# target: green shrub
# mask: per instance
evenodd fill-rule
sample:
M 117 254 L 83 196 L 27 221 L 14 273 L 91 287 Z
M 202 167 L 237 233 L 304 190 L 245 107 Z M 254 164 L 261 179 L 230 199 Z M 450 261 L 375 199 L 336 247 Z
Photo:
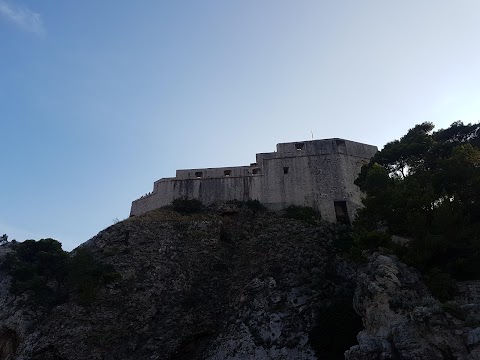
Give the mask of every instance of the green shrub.
M 450 274 L 442 272 L 439 268 L 432 268 L 426 278 L 426 284 L 433 296 L 437 297 L 440 301 L 444 301 L 452 299 L 455 293 L 456 288 L 456 284 Z
M 223 242 L 228 243 L 232 242 L 232 237 L 231 233 L 227 230 L 225 226 L 222 225 L 220 228 L 219 239 Z
M 68 254 L 62 250 L 60 242 L 53 239 L 43 239 L 39 241 L 29 240 L 13 245 L 14 252 L 8 254 L 2 267 L 12 276 L 12 279 L 10 291 L 14 294 L 21 294 L 25 292 L 29 292 L 31 296 L 31 300 L 41 306 L 49 307 L 61 302 L 64 297 L 64 293 L 58 286 L 65 278 L 68 259 Z
M 312 208 L 310 207 L 291 205 L 285 209 L 285 215 L 287 218 L 299 220 L 309 224 L 316 224 L 321 218 L 320 214 Z
M 71 258 L 69 263 L 68 274 L 68 284 L 72 291 L 72 295 L 82 304 L 88 304 L 94 301 L 101 286 L 115 280 L 120 276 L 114 270 L 112 266 L 103 264 L 95 260 L 92 253 L 86 248 L 79 248 Z
M 191 199 L 177 198 L 179 199 L 175 199 L 172 203 L 172 209 L 177 212 L 181 214 L 189 214 L 198 213 L 203 211 L 203 206 L 202 202 L 197 199 Z
M 351 226 L 343 224 L 336 224 L 336 235 L 334 239 L 334 246 L 336 250 L 341 253 L 348 252 L 352 246 L 354 242 L 354 234 L 352 230 Z
M 347 258 L 352 261 L 359 264 L 364 264 L 368 262 L 368 260 L 363 254 L 361 249 L 355 246 L 352 246 L 349 251 L 347 255 Z
M 375 231 L 361 231 L 353 235 L 353 240 L 354 246 L 358 247 L 358 248 L 363 250 L 368 249 L 376 249 L 380 247 L 387 248 L 391 246 L 391 236 L 383 232 Z
M 95 260 L 92 253 L 86 248 L 79 248 L 73 256 L 62 250 L 60 242 L 52 239 L 43 239 L 39 241 L 29 240 L 22 243 L 17 243 L 12 247 L 14 252 L 8 254 L 3 262 L 2 267 L 12 278 L 10 291 L 14 294 L 28 293 L 32 305 L 49 308 L 66 301 L 69 297 L 83 304 L 91 303 L 95 298 L 100 287 L 105 284 L 116 280 L 119 276 L 110 265 L 105 265 Z
M 255 211 L 255 212 L 264 211 L 266 210 L 265 206 L 258 200 L 249 200 L 245 202 L 245 206 L 249 209 Z
M 258 200 L 252 200 L 242 201 L 238 200 L 234 199 L 236 200 L 229 200 L 225 202 L 227 204 L 234 205 L 239 208 L 245 208 L 255 211 L 253 212 L 265 211 L 267 210 L 265 206 Z

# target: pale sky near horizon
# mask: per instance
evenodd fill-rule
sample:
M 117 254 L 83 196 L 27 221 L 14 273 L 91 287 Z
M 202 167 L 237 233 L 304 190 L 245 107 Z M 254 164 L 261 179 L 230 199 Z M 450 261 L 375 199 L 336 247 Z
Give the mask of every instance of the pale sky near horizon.
M 381 146 L 399 137 L 416 124 L 430 120 L 440 129 L 455 121 L 476 122 L 480 119 L 480 0 L 415 0 L 399 1 L 361 0 L 298 1 L 266 0 L 104 1 L 0 0 L 0 132 L 2 145 L 0 183 L 0 233 L 20 240 L 50 237 L 60 240 L 69 251 L 118 219 L 128 217 L 131 201 L 152 190 L 153 182 L 162 177 L 174 177 L 175 169 L 243 165 L 255 161 L 255 153 L 274 151 L 276 143 L 310 139 L 312 130 L 316 139 L 339 137 Z

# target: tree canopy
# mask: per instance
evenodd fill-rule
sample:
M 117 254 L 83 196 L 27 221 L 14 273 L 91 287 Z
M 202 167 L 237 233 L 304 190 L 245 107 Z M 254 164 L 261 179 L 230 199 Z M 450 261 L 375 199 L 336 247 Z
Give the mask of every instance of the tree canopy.
M 397 249 L 406 261 L 422 270 L 440 269 L 458 279 L 480 279 L 480 178 L 480 124 L 464 124 L 459 121 L 454 123 L 448 128 L 434 132 L 432 123 L 426 122 L 415 126 L 399 139 L 388 143 L 372 159 L 369 164 L 365 165 L 355 183 L 365 192 L 364 208 L 359 211 L 355 224 L 357 232 L 378 232 L 412 238 L 410 246 Z
M 35 305 L 50 308 L 71 299 L 86 306 L 92 302 L 101 286 L 116 280 L 119 276 L 110 265 L 103 264 L 95 259 L 94 254 L 86 247 L 79 247 L 71 255 L 62 249 L 61 243 L 50 238 L 37 241 L 31 240 L 13 244 L 11 248 L 13 251 L 8 254 L 0 265 L 12 278 L 10 291 L 14 294 L 21 294 L 26 293 L 30 295 L 28 299 Z

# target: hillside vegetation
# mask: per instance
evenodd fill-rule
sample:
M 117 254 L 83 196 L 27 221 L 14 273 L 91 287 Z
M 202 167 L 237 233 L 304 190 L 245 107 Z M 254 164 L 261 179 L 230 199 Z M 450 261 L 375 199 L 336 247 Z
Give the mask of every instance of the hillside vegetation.
M 356 183 L 365 193 L 364 208 L 359 211 L 355 224 L 355 243 L 353 252 L 359 249 L 382 247 L 389 248 L 408 264 L 414 266 L 432 279 L 447 284 L 451 277 L 460 280 L 480 279 L 480 196 L 480 125 L 455 122 L 448 128 L 434 132 L 433 123 L 424 123 L 416 126 L 398 140 L 387 143 L 384 148 L 375 155 L 368 165 L 364 166 Z M 399 246 L 398 242 L 391 242 L 392 234 L 405 243 Z M 449 296 L 445 292 L 439 296 Z

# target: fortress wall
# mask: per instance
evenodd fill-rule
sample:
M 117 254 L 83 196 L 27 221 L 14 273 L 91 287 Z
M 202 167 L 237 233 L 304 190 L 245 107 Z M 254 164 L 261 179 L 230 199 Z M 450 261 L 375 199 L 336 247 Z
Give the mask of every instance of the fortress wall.
M 252 174 L 252 170 L 258 166 L 236 166 L 232 167 L 208 168 L 176 170 L 176 179 L 198 179 L 197 173 L 201 173 L 201 178 L 212 178 L 235 177 L 239 177 L 248 176 Z
M 350 219 L 353 220 L 358 209 L 363 206 L 362 202 L 363 194 L 360 190 L 354 183 L 358 176 L 361 170 L 361 167 L 370 161 L 364 158 L 349 156 L 342 156 L 343 159 L 342 164 L 343 169 L 342 169 L 344 188 L 345 186 L 346 199 L 348 200 L 347 205 L 348 210 Z
M 130 216 L 135 215 L 140 215 L 146 212 L 169 204 L 173 201 L 172 197 L 174 194 L 172 188 L 175 178 L 165 178 L 156 181 L 152 192 L 146 196 L 144 196 L 132 202 Z
M 133 201 L 130 215 L 139 215 L 151 210 L 170 204 L 177 198 L 199 199 L 205 206 L 220 201 L 236 200 L 245 201 L 251 199 L 256 199 L 260 200 L 261 192 L 261 184 L 263 176 L 259 175 L 252 175 L 245 177 L 232 177 L 189 179 L 178 179 L 174 178 L 157 180 L 154 185 L 154 191 L 149 195 Z
M 277 154 L 280 156 L 287 156 L 291 155 L 295 156 L 300 155 L 313 155 L 332 154 L 337 153 L 336 139 L 323 139 L 325 140 L 303 141 L 277 144 Z
M 361 170 L 361 168 L 364 164 L 368 163 L 378 150 L 376 146 L 350 141 L 345 141 L 345 155 L 341 155 L 342 159 L 341 166 L 342 179 L 345 190 L 345 199 L 347 202 L 347 209 L 350 220 L 353 221 L 359 208 L 363 206 L 362 201 L 363 195 L 359 188 L 354 183 L 358 176 Z
M 133 201 L 131 207 L 130 216 L 135 216 L 140 215 L 156 208 L 155 206 L 156 200 L 155 202 L 154 195 L 156 194 L 151 194 L 153 195 L 144 196 L 140 198 Z
M 305 172 L 305 161 L 306 157 L 299 158 L 291 157 L 282 158 L 264 159 L 263 162 L 264 180 L 262 188 L 262 202 L 268 207 L 274 209 L 279 209 L 287 207 L 289 205 L 298 205 L 313 206 L 313 200 L 305 194 L 311 194 L 312 188 L 312 184 L 309 177 Z M 287 171 L 286 175 L 283 171 Z
M 342 207 L 352 221 L 357 209 L 361 206 L 362 194 L 354 184 L 362 166 L 376 153 L 377 147 L 340 139 L 327 139 L 310 141 L 277 144 L 277 152 L 256 154 L 257 163 L 246 166 L 177 170 L 175 178 L 161 179 L 155 182 L 153 193 L 134 201 L 132 205 L 131 215 L 138 215 L 150 210 L 169 204 L 177 198 L 196 198 L 206 205 L 219 201 L 238 200 L 244 201 L 257 199 L 270 209 L 276 210 L 285 208 L 290 205 L 309 206 L 317 209 L 325 220 L 335 222 L 337 218 L 336 213 Z
M 319 156 L 296 156 L 265 160 L 263 161 L 264 177 L 262 202 L 269 208 L 285 208 L 290 205 L 309 206 L 318 210 L 324 219 L 331 221 L 336 220 L 333 200 L 346 200 L 345 186 L 342 181 L 343 175 L 342 157 L 338 153 Z
M 337 153 L 319 156 L 308 156 L 308 171 L 315 185 L 312 190 L 312 197 L 314 198 L 315 206 L 320 212 L 323 218 L 328 221 L 335 222 L 336 218 L 334 205 L 334 201 L 342 201 L 346 200 L 345 186 L 343 180 L 343 156 Z
M 375 146 L 351 141 L 344 140 L 346 147 L 346 154 L 351 156 L 360 157 L 365 159 L 368 161 L 373 157 L 378 150 L 379 149 Z
M 376 146 L 369 145 L 352 141 L 336 138 L 332 139 L 316 140 L 311 141 L 284 143 L 277 144 L 277 152 L 275 152 L 273 157 L 297 156 L 314 155 L 343 154 L 370 159 L 378 150 Z M 261 155 L 270 155 L 268 154 L 258 154 Z
M 300 151 L 297 143 L 278 144 L 277 148 L 278 152 L 270 154 L 259 154 L 263 164 L 265 178 L 262 190 L 263 196 L 263 203 L 270 208 L 284 208 L 290 205 L 310 206 L 318 210 L 325 220 L 336 222 L 335 201 L 344 201 L 351 221 L 354 217 L 357 209 L 362 206 L 361 202 L 362 196 L 361 192 L 354 184 L 362 166 L 377 151 L 376 147 L 338 139 L 330 139 L 305 143 Z M 288 173 L 284 174 L 284 168 L 288 168 Z
M 210 178 L 204 179 L 177 180 L 174 189 L 173 198 L 186 198 L 190 199 L 194 198 L 200 200 L 205 206 L 220 201 L 238 200 L 243 201 L 251 199 L 259 199 L 261 186 L 261 180 L 262 176 L 249 176 L 247 177 Z

